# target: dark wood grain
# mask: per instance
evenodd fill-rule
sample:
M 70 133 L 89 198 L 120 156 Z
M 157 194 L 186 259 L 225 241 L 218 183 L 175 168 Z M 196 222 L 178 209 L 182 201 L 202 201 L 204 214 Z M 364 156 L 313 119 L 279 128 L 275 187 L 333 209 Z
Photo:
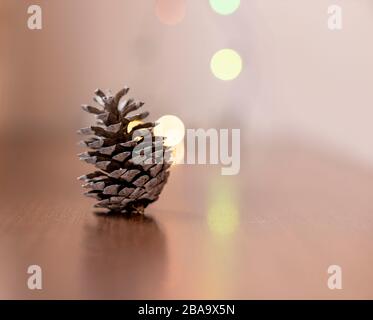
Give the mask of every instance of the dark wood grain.
M 171 176 L 159 201 L 148 208 L 146 219 L 127 219 L 94 214 L 93 201 L 84 197 L 77 177 L 88 172 L 89 165 L 80 164 L 76 157 L 77 150 L 69 148 L 70 143 L 62 142 L 56 147 L 41 145 L 5 145 L 1 172 L 0 253 L 0 299 L 81 298 L 228 298 L 319 298 L 323 299 L 356 298 L 373 298 L 372 250 L 373 246 L 373 172 L 330 152 L 292 143 L 257 143 L 243 147 L 240 176 L 222 177 L 217 166 L 177 166 L 171 168 Z M 210 219 L 216 201 L 220 201 L 221 195 L 216 193 L 216 186 L 228 186 L 233 195 L 227 207 L 238 212 L 234 217 L 230 213 Z M 30 291 L 27 287 L 27 267 L 32 264 L 41 265 L 43 272 L 43 290 Z M 343 289 L 331 291 L 327 286 L 327 267 L 333 264 L 339 264 L 343 270 Z

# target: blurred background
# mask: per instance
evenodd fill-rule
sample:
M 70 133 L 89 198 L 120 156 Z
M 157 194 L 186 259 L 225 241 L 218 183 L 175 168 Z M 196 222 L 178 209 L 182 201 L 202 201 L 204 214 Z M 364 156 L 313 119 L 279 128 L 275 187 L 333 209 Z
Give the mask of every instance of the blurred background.
M 0 298 L 144 298 L 373 298 L 372 248 L 373 244 L 372 194 L 373 190 L 373 89 L 373 45 L 370 40 L 373 29 L 373 4 L 371 0 L 244 0 L 230 13 L 229 1 L 186 0 L 71 0 L 51 1 L 1 0 L 0 5 L 0 127 L 1 159 L 0 284 Z M 100 220 L 92 214 L 92 202 L 84 198 L 75 177 L 88 172 L 92 168 L 78 162 L 75 131 L 93 120 L 79 108 L 82 103 L 91 103 L 95 88 L 118 90 L 126 85 L 131 88 L 130 95 L 145 102 L 145 108 L 154 120 L 165 114 L 177 115 L 187 128 L 241 128 L 241 171 L 238 176 L 220 177 L 220 167 L 178 165 L 172 168 L 171 179 L 160 200 L 149 210 L 157 226 L 128 225 L 125 221 Z M 211 60 L 215 53 L 224 48 L 234 49 L 242 61 L 237 77 L 227 81 L 219 79 L 211 68 Z M 26 266 L 38 261 L 48 267 L 50 286 L 38 293 L 29 291 L 14 273 L 17 269 L 26 280 Z M 346 274 L 346 287 L 337 293 L 326 288 L 327 266 L 340 263 Z M 333 4 L 342 6 L 343 28 L 337 31 L 328 30 L 328 7 Z M 27 8 L 35 3 L 42 8 L 42 30 L 29 30 Z M 143 252 L 152 252 L 149 268 L 141 271 L 136 267 L 148 259 L 134 252 L 141 252 L 143 242 L 150 244 Z M 121 267 L 132 260 L 128 267 L 135 275 L 121 279 Z M 114 266 L 107 278 L 99 278 L 105 271 L 107 258 Z M 140 227 L 142 238 L 135 240 Z
M 43 11 L 43 30 L 35 31 L 27 29 L 27 8 L 33 1 L 4 1 L 1 5 L 1 34 L 2 38 L 1 63 L 1 131 L 8 135 L 21 131 L 34 134 L 45 132 L 65 135 L 86 120 L 78 105 L 91 101 L 92 91 L 97 87 L 117 90 L 124 85 L 131 86 L 134 97 L 144 100 L 155 118 L 165 114 L 174 114 L 182 118 L 187 127 L 212 127 L 221 122 L 229 121 L 245 130 L 246 138 L 257 132 L 272 138 L 279 135 L 303 137 L 342 151 L 345 155 L 372 163 L 373 151 L 370 135 L 371 106 L 373 101 L 371 86 L 373 45 L 368 40 L 373 28 L 372 12 L 373 6 L 370 0 L 340 0 L 332 2 L 343 8 L 343 30 L 331 32 L 327 27 L 329 0 L 287 0 L 283 1 L 265 0 L 243 1 L 238 9 L 230 15 L 220 15 L 211 8 L 208 1 L 188 0 L 163 1 L 157 17 L 156 1 L 127 1 L 123 0 L 97 1 L 37 1 Z M 215 78 L 210 69 L 210 60 L 214 53 L 223 48 L 232 48 L 239 53 L 243 61 L 242 73 L 233 81 L 222 81 Z

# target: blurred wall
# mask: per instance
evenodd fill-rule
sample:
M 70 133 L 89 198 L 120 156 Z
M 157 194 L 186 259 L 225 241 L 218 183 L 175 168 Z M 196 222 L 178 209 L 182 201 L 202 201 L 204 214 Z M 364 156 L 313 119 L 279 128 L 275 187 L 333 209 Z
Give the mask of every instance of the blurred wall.
M 157 18 L 154 8 L 155 1 L 113 0 L 62 0 L 48 1 L 2 0 L 0 7 L 2 47 L 0 58 L 1 72 L 0 79 L 1 107 L 0 116 L 2 137 L 7 139 L 19 133 L 49 135 L 74 133 L 74 129 L 88 121 L 78 105 L 91 101 L 92 92 L 96 87 L 116 89 L 129 84 L 135 97 L 145 101 L 154 120 L 163 114 L 174 114 L 182 118 L 187 127 L 240 127 L 246 138 L 260 135 L 273 139 L 279 136 L 302 139 L 337 149 L 348 156 L 373 165 L 373 128 L 370 123 L 373 116 L 373 91 L 371 87 L 373 72 L 373 45 L 370 40 L 373 29 L 373 4 L 371 0 L 242 0 L 240 8 L 231 16 L 221 16 L 212 11 L 207 0 L 187 0 L 186 16 L 180 24 L 173 26 L 164 25 Z M 209 68 L 210 57 L 218 50 L 229 46 L 240 53 L 244 62 L 243 71 L 237 79 L 226 83 L 213 77 Z M 43 31 L 31 31 L 27 29 L 27 6 L 38 3 L 43 9 Z M 332 3 L 343 7 L 343 30 L 331 32 L 327 27 L 327 7 Z

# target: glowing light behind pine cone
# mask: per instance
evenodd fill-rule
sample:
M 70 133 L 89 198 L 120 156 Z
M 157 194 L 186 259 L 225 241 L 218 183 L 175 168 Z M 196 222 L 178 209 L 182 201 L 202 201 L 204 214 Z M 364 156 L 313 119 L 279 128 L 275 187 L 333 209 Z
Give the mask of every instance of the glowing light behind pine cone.
M 134 127 L 144 122 L 137 120 L 133 120 L 135 121 L 132 121 L 128 124 L 127 129 L 128 134 Z
M 172 148 L 172 153 L 171 157 L 172 163 L 173 165 L 182 164 L 184 163 L 185 148 L 184 147 L 184 139 L 182 139 L 182 141 Z
M 154 128 L 154 132 L 155 136 L 159 136 L 166 137 L 164 144 L 169 147 L 173 147 L 179 144 L 183 140 L 185 133 L 185 127 L 182 121 L 177 116 L 171 115 L 165 115 L 158 119 L 157 121 L 159 124 Z

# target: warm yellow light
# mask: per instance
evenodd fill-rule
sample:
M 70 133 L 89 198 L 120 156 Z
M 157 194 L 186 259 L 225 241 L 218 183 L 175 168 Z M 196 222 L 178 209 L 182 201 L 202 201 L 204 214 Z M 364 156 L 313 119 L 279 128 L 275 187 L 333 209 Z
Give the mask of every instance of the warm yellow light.
M 232 80 L 236 78 L 240 73 L 242 69 L 242 60 L 239 54 L 235 51 L 231 49 L 222 49 L 215 53 L 212 58 L 210 64 L 211 69 L 213 74 L 219 79 L 224 80 Z
M 135 121 L 132 121 L 128 124 L 127 129 L 128 134 L 130 132 L 131 132 L 132 129 L 136 126 L 144 122 L 137 120 L 133 120 Z
M 214 234 L 224 236 L 233 234 L 237 228 L 239 223 L 239 213 L 238 206 L 234 190 L 234 185 L 222 180 L 218 181 L 213 181 L 211 187 L 211 192 L 209 201 L 208 212 L 208 224 L 210 229 Z
M 185 154 L 184 145 L 184 140 L 182 140 L 182 141 L 172 148 L 171 158 L 172 162 L 172 165 L 181 164 L 185 163 L 184 162 L 184 152 Z
M 158 124 L 154 129 L 155 136 L 159 136 L 166 137 L 164 144 L 167 146 L 175 146 L 183 140 L 185 133 L 185 127 L 183 123 L 177 116 L 171 115 L 165 115 L 157 120 Z

